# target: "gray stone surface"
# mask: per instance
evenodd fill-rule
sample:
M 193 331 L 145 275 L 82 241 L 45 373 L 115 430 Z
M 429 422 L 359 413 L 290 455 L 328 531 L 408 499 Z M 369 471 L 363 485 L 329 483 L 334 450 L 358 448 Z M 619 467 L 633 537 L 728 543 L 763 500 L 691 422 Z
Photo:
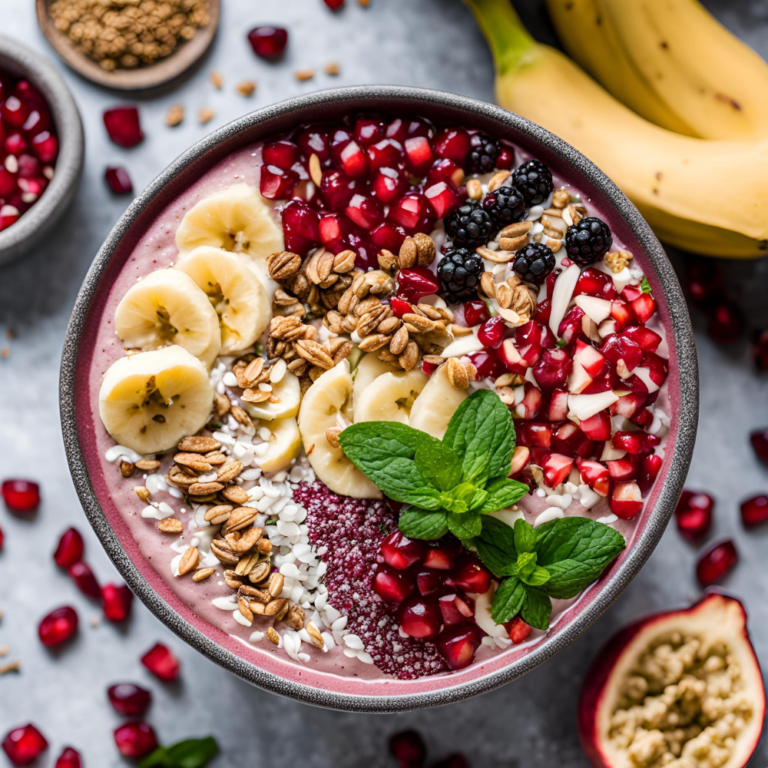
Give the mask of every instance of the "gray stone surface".
M 81 80 L 58 63 L 83 113 L 87 143 L 86 169 L 77 202 L 58 229 L 36 252 L 17 264 L 0 268 L 0 331 L 14 329 L 8 358 L 0 360 L 0 475 L 39 478 L 46 499 L 34 521 L 22 521 L 0 510 L 6 545 L 0 557 L 0 646 L 11 646 L 6 660 L 21 659 L 22 673 L 0 678 L 0 735 L 12 726 L 34 720 L 44 731 L 57 755 L 65 743 L 82 750 L 88 768 L 123 765 L 110 735 L 119 719 L 106 702 L 105 688 L 114 681 L 134 681 L 152 687 L 155 699 L 149 718 L 163 741 L 212 733 L 226 750 L 215 766 L 250 765 L 387 766 L 386 736 L 408 726 L 423 731 L 434 759 L 456 750 L 468 752 L 475 766 L 586 766 L 575 730 L 578 690 L 586 668 L 602 642 L 623 623 L 648 612 L 686 604 L 700 595 L 692 573 L 697 553 L 670 529 L 645 569 L 603 619 L 561 655 L 523 679 L 487 695 L 445 708 L 398 716 L 362 716 L 323 711 L 278 698 L 248 686 L 188 649 L 137 603 L 128 627 L 90 626 L 89 619 L 99 613 L 54 566 L 49 556 L 62 529 L 74 523 L 85 532 L 89 559 L 102 582 L 117 576 L 86 524 L 70 482 L 60 437 L 58 414 L 58 366 L 64 331 L 78 286 L 101 241 L 128 203 L 108 193 L 102 179 L 105 164 L 125 164 L 138 190 L 181 151 L 210 129 L 249 110 L 282 98 L 337 84 L 399 83 L 444 89 L 491 100 L 491 60 L 469 14 L 458 0 L 375 0 L 367 11 L 350 0 L 348 9 L 333 17 L 319 0 L 226 0 L 220 34 L 208 62 L 170 94 L 140 99 L 146 142 L 130 151 L 109 143 L 101 123 L 101 110 L 126 100 Z M 706 339 L 704 317 L 694 312 L 702 380 L 701 427 L 688 486 L 712 491 L 718 500 L 717 521 L 711 540 L 734 536 L 741 554 L 741 564 L 723 585 L 746 601 L 759 657 L 768 660 L 768 572 L 765 567 L 768 529 L 747 535 L 738 522 L 738 501 L 756 491 L 768 492 L 768 471 L 757 463 L 746 440 L 750 429 L 768 424 L 768 382 L 752 371 L 746 341 L 721 349 Z M 768 262 L 725 264 L 729 288 L 738 296 L 752 327 L 768 326 Z M 36 639 L 37 620 L 50 609 L 66 602 L 76 606 L 82 618 L 80 638 L 60 652 L 47 652 Z M 719 0 L 707 4 L 768 57 L 767 14 L 763 4 Z M 254 24 L 280 22 L 291 30 L 290 54 L 277 66 L 264 65 L 252 56 L 243 34 Z M 30 0 L 0 0 L 1 31 L 54 58 L 36 25 Z M 139 655 L 157 640 L 169 643 L 183 661 L 182 681 L 170 687 L 157 684 L 139 664 Z M 319 67 L 331 59 L 340 62 L 343 74 L 334 80 L 322 74 L 302 85 L 291 76 L 294 68 Z M 541 2 L 525 3 L 525 18 L 543 39 L 550 36 Z M 162 121 L 171 103 L 184 104 L 188 115 L 183 125 L 172 131 Z M 249 101 L 232 92 L 240 79 L 257 79 L 259 90 Z M 194 116 L 202 106 L 215 108 L 217 117 L 204 128 Z M 227 86 L 219 93 L 207 81 L 212 67 L 223 73 Z M 766 765 L 768 749 L 764 744 L 754 764 Z M 53 766 L 54 753 L 40 763 Z

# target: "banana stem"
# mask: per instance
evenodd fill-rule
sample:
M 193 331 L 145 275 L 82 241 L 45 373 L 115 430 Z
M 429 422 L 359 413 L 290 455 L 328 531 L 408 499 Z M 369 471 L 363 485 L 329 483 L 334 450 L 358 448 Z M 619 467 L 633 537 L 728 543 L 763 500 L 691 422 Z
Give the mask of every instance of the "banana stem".
M 528 33 L 511 4 L 511 0 L 464 0 L 471 9 L 492 50 L 498 74 L 503 75 L 516 67 L 534 48 L 537 44 L 533 37 Z

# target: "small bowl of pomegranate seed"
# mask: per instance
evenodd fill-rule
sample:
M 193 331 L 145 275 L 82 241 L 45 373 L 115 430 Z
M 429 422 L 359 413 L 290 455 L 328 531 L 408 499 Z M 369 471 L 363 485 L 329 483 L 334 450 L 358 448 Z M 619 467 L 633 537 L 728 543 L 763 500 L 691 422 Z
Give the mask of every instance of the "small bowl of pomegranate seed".
M 696 354 L 683 294 L 662 248 L 636 209 L 586 158 L 544 130 L 494 106 L 443 93 L 396 87 L 359 87 L 320 92 L 254 112 L 208 136 L 163 172 L 119 222 L 98 254 L 74 310 L 65 347 L 61 383 L 62 423 L 70 467 L 86 513 L 128 586 L 102 588 L 107 619 L 128 620 L 130 590 L 189 645 L 255 685 L 305 702 L 352 711 L 399 711 L 458 701 L 516 679 L 565 647 L 601 616 L 648 560 L 678 504 L 693 449 L 698 409 Z M 408 498 L 366 476 L 344 449 L 344 431 L 391 420 L 447 442 L 460 404 L 492 400 L 495 410 L 517 437 L 494 477 L 517 482 L 515 502 L 488 509 L 478 529 L 442 524 L 407 532 Z M 579 590 L 556 583 L 531 593 L 502 578 L 509 551 L 540 587 L 565 551 L 581 556 L 605 535 L 613 542 L 613 559 L 582 574 Z M 253 284 L 266 275 L 241 313 L 265 308 L 228 348 L 213 313 L 240 312 L 229 283 Z M 97 588 L 72 533 L 67 531 L 55 555 L 84 592 Z M 200 304 L 200 320 L 181 327 L 166 307 L 157 310 L 155 288 Z M 166 685 L 181 674 L 174 650 L 157 644 L 141 660 Z M 706 529 L 706 499 L 688 494 L 677 516 L 692 538 Z M 261 27 L 250 41 L 268 59 L 279 55 L 283 38 Z M 143 336 L 132 343 L 126 307 L 141 307 Z M 550 552 L 533 550 L 586 525 L 600 536 L 576 534 Z M 159 378 L 184 365 L 180 393 L 166 391 Z M 718 579 L 732 558 L 727 550 L 719 567 L 700 573 L 701 584 Z M 316 327 L 299 300 L 317 291 Z M 196 349 L 179 328 L 201 327 Z M 757 502 L 744 513 L 750 524 L 762 514 Z M 485 528 L 498 531 L 498 544 L 486 545 Z M 255 344 L 265 332 L 264 356 Z
M 36 53 L 5 36 L 0 36 L 0 264 L 8 262 L 28 251 L 50 232 L 75 195 L 83 166 L 84 140 L 80 115 L 71 94 L 64 81 L 52 65 Z

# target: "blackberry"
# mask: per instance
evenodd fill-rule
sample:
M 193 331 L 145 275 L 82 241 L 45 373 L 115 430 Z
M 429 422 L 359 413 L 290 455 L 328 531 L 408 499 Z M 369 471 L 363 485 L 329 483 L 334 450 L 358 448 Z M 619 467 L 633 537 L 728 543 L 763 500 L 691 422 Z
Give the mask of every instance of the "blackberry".
M 521 191 L 529 205 L 538 205 L 545 201 L 553 191 L 553 178 L 550 170 L 545 164 L 538 160 L 528 160 L 513 172 L 513 182 Z
M 521 280 L 538 285 L 542 284 L 555 267 L 555 257 L 552 249 L 541 243 L 534 243 L 528 244 L 516 252 L 513 269 L 516 274 Z
M 580 266 L 588 266 L 602 259 L 609 250 L 612 244 L 612 237 L 609 227 L 600 219 L 596 217 L 584 217 L 575 226 L 569 227 L 566 233 L 565 242 L 566 251 L 569 258 Z
M 524 220 L 528 214 L 528 207 L 520 190 L 513 186 L 506 186 L 489 193 L 483 200 L 483 208 L 500 228 Z
M 484 263 L 479 256 L 465 248 L 455 248 L 447 253 L 439 262 L 437 270 L 442 281 L 445 298 L 452 303 L 456 303 L 466 300 L 475 296 L 484 268 Z
M 486 135 L 477 133 L 472 138 L 472 143 L 470 152 L 467 159 L 467 169 L 468 173 L 483 174 L 490 173 L 494 171 L 496 167 L 496 163 L 499 152 L 499 147 L 497 142 Z
M 477 201 L 469 200 L 444 220 L 445 230 L 455 247 L 468 247 L 473 248 L 488 242 L 494 231 L 495 227 L 489 213 L 485 211 Z

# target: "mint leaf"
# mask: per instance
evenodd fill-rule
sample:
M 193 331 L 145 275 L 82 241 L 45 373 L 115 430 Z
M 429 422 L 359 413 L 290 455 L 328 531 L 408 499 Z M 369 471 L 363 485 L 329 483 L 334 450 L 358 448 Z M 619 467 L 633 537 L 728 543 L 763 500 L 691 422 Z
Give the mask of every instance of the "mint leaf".
M 524 552 L 519 555 L 517 561 L 517 572 L 519 576 L 524 583 L 527 583 L 527 579 L 533 572 L 536 568 L 536 552 Z
M 461 457 L 464 480 L 480 486 L 495 478 L 504 477 L 508 474 L 516 441 L 515 430 L 511 412 L 501 401 L 498 395 L 488 390 L 482 389 L 475 392 L 460 405 L 451 419 L 443 441 Z
M 640 284 L 640 287 L 643 292 L 648 294 L 652 294 L 652 289 L 647 279 L 647 277 L 643 277 L 643 279 Z
M 169 747 L 159 747 L 143 759 L 139 764 L 140 768 L 202 768 L 210 762 L 218 753 L 219 749 L 216 741 L 212 736 L 200 739 L 191 739 L 179 742 Z
M 458 455 L 449 447 L 435 438 L 419 443 L 414 458 L 416 468 L 433 486 L 442 491 L 446 491 L 455 487 L 461 483 L 462 479 L 461 461 Z
M 527 593 L 526 588 L 516 576 L 502 580 L 494 596 L 491 611 L 491 616 L 496 624 L 501 624 L 511 620 L 521 610 L 526 599 Z
M 448 528 L 458 539 L 468 539 L 476 537 L 480 535 L 483 527 L 482 519 L 478 513 L 474 512 L 460 515 L 454 514 L 448 516 Z
M 515 575 L 517 555 L 515 547 L 513 529 L 505 523 L 493 517 L 484 517 L 480 536 L 475 539 L 474 543 L 482 561 L 491 571 L 494 575 L 500 578 L 504 576 Z
M 517 481 L 504 478 L 500 478 L 492 481 L 486 488 L 487 494 L 487 498 L 483 503 L 483 505 L 480 512 L 487 513 L 508 507 L 515 503 L 525 495 L 529 490 L 528 486 Z
M 525 600 L 521 609 L 521 618 L 528 624 L 536 629 L 545 630 L 549 628 L 549 620 L 552 609 L 551 601 L 545 590 L 539 587 L 528 587 L 526 590 Z
M 515 548 L 518 553 L 536 552 L 536 536 L 535 529 L 522 518 L 516 521 L 514 527 L 514 538 Z
M 553 597 L 559 599 L 569 599 L 574 597 L 599 578 L 604 568 L 591 566 L 574 560 L 564 560 L 547 566 L 550 578 L 547 584 L 547 591 Z
M 399 519 L 399 529 L 407 538 L 431 540 L 440 538 L 448 532 L 448 514 L 443 511 L 426 511 L 410 508 L 402 512 Z
M 535 566 L 531 572 L 524 576 L 520 576 L 521 579 L 526 585 L 534 587 L 540 586 L 546 584 L 550 579 L 550 574 L 548 570 L 539 566 Z

